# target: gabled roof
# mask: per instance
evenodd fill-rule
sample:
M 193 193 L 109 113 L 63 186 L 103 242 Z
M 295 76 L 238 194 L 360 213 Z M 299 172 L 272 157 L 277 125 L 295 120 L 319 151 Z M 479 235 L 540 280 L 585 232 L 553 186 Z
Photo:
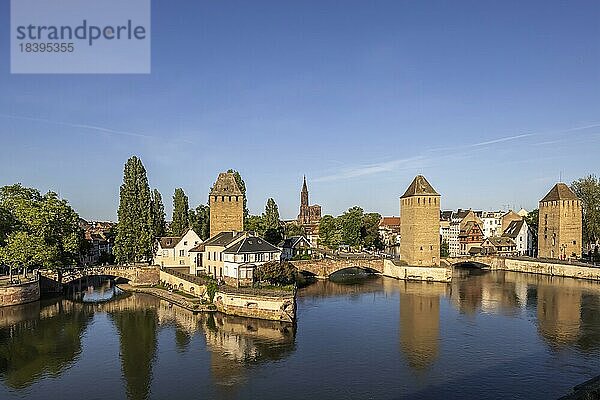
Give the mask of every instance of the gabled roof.
M 502 236 L 504 237 L 491 237 L 485 240 L 488 242 L 492 245 L 496 247 L 505 246 L 515 246 L 515 243 L 512 238 Z
M 244 234 L 243 232 L 223 231 L 212 237 L 206 240 L 203 244 L 205 246 L 226 246 Z
M 562 183 L 557 183 L 540 202 L 556 201 L 561 200 L 578 200 L 578 198 L 573 192 L 566 184 Z
M 216 181 L 211 190 L 210 195 L 244 195 L 236 182 L 234 173 L 223 172 L 225 173 L 220 173 Z
M 281 251 L 277 247 L 272 245 L 263 239 L 256 236 L 248 236 L 241 240 L 240 240 L 224 250 L 224 253 L 249 253 L 270 252 L 274 252 Z
M 167 249 L 174 248 L 179 242 L 182 238 L 183 237 L 160 237 L 159 239 L 160 243 L 160 247 L 163 249 Z
M 504 237 L 508 237 L 514 239 L 518 236 L 521 230 L 524 223 L 526 222 L 522 219 L 520 220 L 511 221 L 510 223 L 502 235 Z
M 406 191 L 401 197 L 402 198 L 420 195 L 433 195 L 440 196 L 433 188 L 423 175 L 417 175 L 412 182 Z
M 303 236 L 291 236 L 293 237 L 286 238 L 279 243 L 279 247 L 284 248 L 293 248 L 297 246 L 301 241 L 303 241 L 310 246 L 310 244 L 307 239 Z

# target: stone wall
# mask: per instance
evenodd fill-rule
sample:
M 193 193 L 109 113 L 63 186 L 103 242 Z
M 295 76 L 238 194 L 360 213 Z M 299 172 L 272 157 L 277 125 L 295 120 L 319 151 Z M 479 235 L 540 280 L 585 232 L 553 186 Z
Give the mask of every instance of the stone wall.
M 169 285 L 175 289 L 182 291 L 201 298 L 206 294 L 206 286 L 191 282 L 187 280 L 168 273 L 167 271 L 160 270 L 160 281 L 163 285 L 167 286 Z
M 363 268 L 367 268 L 381 273 L 383 270 L 383 259 L 321 259 L 317 260 L 310 260 L 290 261 L 299 271 L 302 271 L 308 272 L 321 279 L 326 279 L 332 274 L 343 269 L 356 267 Z
M 538 274 L 556 276 L 584 279 L 600 281 L 600 268 L 588 267 L 577 265 L 572 265 L 560 263 L 552 263 L 533 260 L 525 260 L 505 258 L 498 258 L 492 265 L 492 269 L 498 269 L 526 273 Z
M 216 293 L 214 301 L 218 311 L 232 315 L 261 319 L 291 322 L 295 319 L 296 311 L 295 295 L 291 292 L 289 296 L 277 296 L 255 295 L 220 291 Z
M 40 300 L 40 289 L 39 282 L 37 279 L 36 281 L 6 286 L 0 286 L 0 307 L 18 305 Z
M 243 195 L 211 195 L 209 200 L 210 206 L 210 237 L 212 237 L 223 231 L 244 231 L 243 216 Z
M 452 276 L 452 269 L 443 267 L 424 267 L 414 266 L 398 265 L 390 260 L 385 260 L 383 264 L 383 275 L 397 279 L 434 282 L 451 282 Z

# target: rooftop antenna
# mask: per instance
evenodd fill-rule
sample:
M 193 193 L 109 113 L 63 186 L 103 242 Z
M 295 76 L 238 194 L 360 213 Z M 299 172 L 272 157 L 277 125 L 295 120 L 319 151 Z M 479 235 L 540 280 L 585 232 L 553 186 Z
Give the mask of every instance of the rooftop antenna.
M 559 182 L 562 182 L 562 171 L 560 171 L 559 176 Z

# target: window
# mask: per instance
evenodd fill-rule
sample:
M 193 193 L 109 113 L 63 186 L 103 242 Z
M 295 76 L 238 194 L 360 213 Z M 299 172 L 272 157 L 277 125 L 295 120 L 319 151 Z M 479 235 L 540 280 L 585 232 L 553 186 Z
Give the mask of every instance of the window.
M 185 250 L 180 250 L 179 255 L 181 257 L 185 256 Z
M 184 260 L 180 260 L 179 263 L 180 265 L 184 265 Z
M 184 246 L 187 246 L 187 241 L 184 241 Z
M 207 252 L 207 260 L 211 260 L 210 253 L 211 252 Z

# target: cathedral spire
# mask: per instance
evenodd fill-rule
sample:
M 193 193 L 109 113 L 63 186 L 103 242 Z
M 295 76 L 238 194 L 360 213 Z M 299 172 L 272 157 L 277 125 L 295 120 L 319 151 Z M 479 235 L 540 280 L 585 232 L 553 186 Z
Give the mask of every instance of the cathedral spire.
M 308 192 L 306 180 L 306 179 L 305 175 L 303 179 L 303 184 L 301 194 L 301 207 L 304 206 L 308 206 L 309 204 Z

